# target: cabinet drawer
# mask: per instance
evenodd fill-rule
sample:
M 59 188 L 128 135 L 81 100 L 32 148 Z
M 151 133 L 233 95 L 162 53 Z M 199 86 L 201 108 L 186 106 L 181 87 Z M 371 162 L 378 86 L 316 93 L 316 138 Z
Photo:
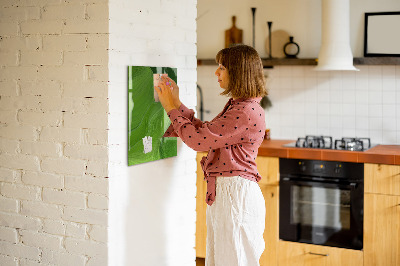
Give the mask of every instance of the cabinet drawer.
M 300 266 L 348 266 L 363 265 L 363 253 L 362 251 L 346 249 L 331 247 L 307 244 L 284 241 L 279 241 L 279 256 L 278 266 L 294 266 L 292 265 Z
M 372 193 L 384 194 L 389 195 L 400 195 L 400 166 L 398 165 L 371 164 L 364 164 L 364 172 L 365 178 L 364 183 L 364 188 L 365 192 Z

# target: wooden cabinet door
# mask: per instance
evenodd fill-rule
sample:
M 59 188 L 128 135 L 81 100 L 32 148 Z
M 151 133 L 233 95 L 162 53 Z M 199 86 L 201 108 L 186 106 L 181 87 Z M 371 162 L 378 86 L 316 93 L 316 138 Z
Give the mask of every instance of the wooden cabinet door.
M 265 232 L 264 230 L 265 249 L 260 259 L 260 266 L 277 266 L 277 254 L 279 235 L 278 203 L 279 199 L 279 186 L 272 186 L 260 185 L 265 201 L 266 207 Z
M 359 266 L 363 265 L 363 252 L 361 251 L 339 248 L 315 245 L 292 242 L 284 241 L 279 241 L 279 258 L 278 265 L 281 266 Z
M 207 233 L 206 224 L 206 207 L 207 205 L 205 201 L 205 197 L 207 189 L 206 184 L 204 180 L 204 175 L 200 163 L 202 157 L 207 155 L 207 153 L 203 153 L 199 152 L 196 159 L 197 161 L 197 179 L 196 186 L 197 184 L 196 203 L 196 257 L 205 258 L 206 254 L 206 237 Z
M 275 157 L 270 157 L 258 156 L 256 159 L 257 168 L 262 178 L 259 182 L 260 185 L 279 185 L 279 158 Z
M 364 266 L 395 266 L 400 265 L 400 196 L 383 195 L 373 194 L 365 194 L 364 203 L 364 260 L 365 262 Z
M 400 195 L 400 165 L 395 165 L 373 164 L 364 164 L 364 173 L 365 177 L 364 184 L 364 192 L 392 195 Z

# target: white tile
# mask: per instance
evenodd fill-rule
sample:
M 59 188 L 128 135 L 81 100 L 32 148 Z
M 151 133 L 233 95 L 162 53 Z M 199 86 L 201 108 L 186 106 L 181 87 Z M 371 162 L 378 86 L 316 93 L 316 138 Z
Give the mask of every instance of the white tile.
M 318 89 L 317 96 L 318 102 L 321 103 L 325 103 L 330 101 L 330 91 L 327 89 Z
M 397 130 L 397 139 L 396 144 L 400 145 L 400 130 Z
M 396 91 L 383 91 L 382 94 L 382 102 L 384 105 L 387 104 L 395 104 L 396 102 Z
M 305 94 L 301 91 L 295 91 L 295 92 L 292 97 L 294 102 L 296 102 L 304 104 L 305 98 Z
M 346 137 L 355 137 L 356 135 L 356 129 L 354 128 L 343 128 L 342 133 L 343 135 L 341 136 Z
M 319 115 L 317 118 L 317 127 L 320 128 L 324 128 L 329 129 L 330 125 L 330 120 L 329 116 L 325 115 Z
M 369 128 L 369 118 L 367 117 L 356 117 L 356 130 L 368 130 Z
M 280 66 L 279 69 L 279 76 L 282 77 L 290 77 L 294 76 L 292 74 L 293 67 L 291 66 Z
M 333 115 L 342 115 L 342 104 L 338 103 L 330 103 L 329 107 L 330 109 L 330 114 Z
M 360 129 L 356 128 L 355 136 L 361 138 L 368 138 L 369 136 L 369 130 L 364 129 Z
M 331 116 L 330 119 L 330 127 L 333 128 L 342 128 L 342 124 L 343 120 L 342 116 Z
M 371 143 L 373 143 L 382 144 L 383 142 L 382 136 L 383 136 L 382 130 L 370 130 L 369 132 L 369 136 L 371 139 Z
M 317 116 L 315 115 L 308 115 L 305 119 L 305 128 L 308 129 L 315 130 L 317 127 Z
M 288 77 L 284 77 L 286 78 L 280 78 L 279 83 L 280 81 L 280 88 L 283 89 L 292 89 L 292 78 Z
M 382 138 L 382 144 L 396 144 L 397 140 L 397 131 L 383 131 Z
M 305 76 L 306 68 L 302 66 L 297 66 L 299 67 L 293 67 L 292 70 L 292 76 L 295 77 L 303 77 Z
M 312 88 L 317 87 L 318 81 L 317 83 L 317 79 L 314 75 L 314 77 L 307 76 L 305 79 L 305 87 L 308 88 Z
M 318 103 L 317 106 L 318 110 L 317 108 L 317 114 L 320 115 L 330 115 L 330 108 L 329 104 L 324 103 L 320 102 L 322 103 Z
M 360 91 L 368 90 L 368 68 L 365 68 L 365 66 L 361 66 L 359 67 L 360 71 L 356 73 L 356 83 L 355 81 L 356 90 L 362 90 Z
M 302 89 L 306 88 L 305 85 L 305 81 L 304 77 L 294 77 L 292 80 L 292 88 L 296 90 L 304 90 Z
M 354 104 L 350 104 L 346 103 L 347 104 L 342 104 L 342 112 L 343 116 L 355 116 L 356 111 L 354 110 L 356 109 Z
M 368 104 L 357 104 L 356 107 L 356 117 L 368 117 L 369 112 L 369 108 Z
M 369 111 L 368 111 L 370 119 L 371 118 L 378 118 L 376 117 L 381 118 L 382 116 L 382 105 L 372 104 L 370 105 L 369 106 Z
M 327 77 L 318 77 L 317 80 L 317 84 L 318 90 L 329 90 L 330 86 L 329 82 L 329 78 Z
M 308 103 L 313 102 L 317 102 L 317 91 L 316 89 L 310 88 L 311 89 L 307 89 L 302 93 L 304 93 L 305 101 L 306 102 Z
M 370 130 L 382 130 L 383 123 L 383 119 L 382 118 L 374 117 L 370 117 L 369 120 L 369 126 Z
M 294 133 L 293 132 L 293 128 L 291 127 L 286 126 L 282 126 L 281 129 L 281 139 L 292 139 L 296 138 Z
M 304 102 L 293 102 L 292 107 L 295 111 L 294 114 L 296 115 L 300 115 L 304 116 L 305 112 L 305 106 Z
M 342 90 L 343 88 L 343 79 L 341 75 L 337 75 L 339 76 L 334 76 L 330 78 L 329 85 L 331 90 Z
M 397 80 L 399 80 L 400 78 L 400 65 L 396 65 L 395 74 Z
M 339 139 L 340 138 L 343 136 L 343 130 L 340 128 L 332 128 L 331 127 L 330 132 L 328 135 L 332 136 L 333 139 Z M 334 145 L 334 140 L 333 140 L 333 144 L 331 145 Z
M 343 124 L 342 122 L 343 129 L 355 129 L 356 124 L 356 120 L 355 116 L 343 116 Z
M 393 77 L 384 77 L 382 81 L 382 87 L 383 91 L 395 91 L 396 89 L 396 79 Z
M 280 119 L 281 117 L 280 125 L 283 127 L 288 127 L 293 125 L 293 115 L 291 114 L 281 114 Z
M 343 99 L 343 91 L 341 90 L 331 90 L 330 93 L 330 102 L 333 103 L 342 103 Z
M 396 105 L 394 104 L 384 104 L 382 107 L 382 115 L 385 119 L 385 117 L 390 117 L 395 119 L 396 115 Z
M 396 118 L 394 117 L 383 117 L 382 126 L 384 132 L 387 131 L 396 131 L 397 127 L 396 122 Z
M 353 103 L 353 104 L 355 103 L 356 95 L 356 91 L 354 90 L 343 90 L 343 103 Z
M 382 92 L 381 90 L 379 91 L 369 91 L 368 94 L 369 99 L 368 100 L 370 104 L 381 104 L 382 102 Z
M 368 104 L 369 102 L 369 96 L 368 91 L 363 91 L 360 90 L 356 91 L 356 97 L 355 95 L 356 99 L 355 100 L 357 104 Z
M 388 66 L 390 65 L 386 66 L 383 66 L 381 67 L 382 71 L 382 76 L 385 77 L 390 77 L 394 78 L 396 74 L 396 66 L 390 66 L 392 65 Z
M 330 128 L 328 127 L 318 127 L 317 130 L 316 135 L 322 135 L 326 136 L 330 135 Z
M 382 89 L 382 78 L 380 77 L 374 76 L 370 76 L 368 79 L 368 89 L 371 91 L 381 91 Z
M 295 139 L 300 136 L 304 136 L 306 135 L 304 127 L 293 127 L 293 133 L 292 131 L 293 137 L 291 138 Z
M 305 116 L 303 115 L 298 114 L 294 114 L 293 117 L 293 126 L 298 127 L 304 127 L 305 123 Z

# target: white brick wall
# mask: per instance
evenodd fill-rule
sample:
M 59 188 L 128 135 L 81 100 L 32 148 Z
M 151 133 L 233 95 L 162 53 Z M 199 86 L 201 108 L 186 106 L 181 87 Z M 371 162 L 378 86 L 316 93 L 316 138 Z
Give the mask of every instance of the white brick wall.
M 0 2 L 0 195 L 0 265 L 107 265 L 108 176 L 107 122 L 108 104 L 108 1 L 4 0 Z
M 178 156 L 153 162 L 127 167 L 127 66 L 161 66 L 176 67 L 178 72 L 178 81 L 182 101 L 192 109 L 196 104 L 196 32 L 197 0 L 151 0 L 147 1 L 135 0 L 130 1 L 118 0 L 110 0 L 110 23 L 109 100 L 109 133 L 108 137 L 109 149 L 110 202 L 109 217 L 109 265 L 144 265 L 149 266 L 172 265 L 195 265 L 195 206 L 196 178 L 195 153 L 178 139 Z M 95 230 L 88 233 L 93 237 Z

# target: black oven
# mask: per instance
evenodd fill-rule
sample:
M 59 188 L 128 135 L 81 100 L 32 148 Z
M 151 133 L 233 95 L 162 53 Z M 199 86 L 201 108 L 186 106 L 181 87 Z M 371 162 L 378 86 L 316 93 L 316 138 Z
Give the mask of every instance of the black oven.
M 344 162 L 308 160 L 281 158 L 279 162 L 280 174 L 279 238 L 283 240 L 360 250 L 363 248 L 363 216 L 364 168 L 363 164 Z

